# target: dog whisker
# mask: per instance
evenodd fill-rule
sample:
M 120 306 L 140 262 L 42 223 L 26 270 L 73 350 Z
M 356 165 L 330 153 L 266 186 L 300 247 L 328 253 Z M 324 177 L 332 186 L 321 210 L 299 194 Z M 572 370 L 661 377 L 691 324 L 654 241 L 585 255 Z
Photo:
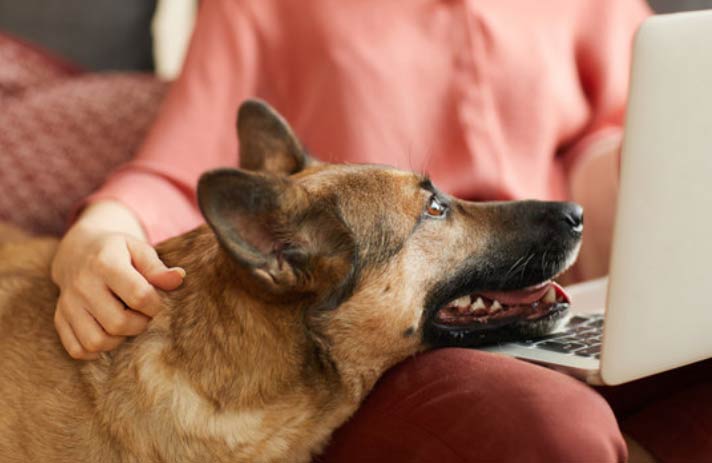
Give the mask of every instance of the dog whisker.
M 524 262 L 519 268 L 517 273 L 521 276 L 525 274 L 527 266 L 535 256 L 537 254 L 533 253 L 531 253 Z
M 542 256 L 541 263 L 542 270 L 546 271 L 547 265 L 546 260 L 547 254 L 549 250 L 547 249 L 543 252 Z
M 514 270 L 520 262 L 526 258 L 526 256 L 522 256 L 516 261 L 515 261 L 513 265 L 509 268 L 505 274 L 502 279 L 503 284 L 507 282 L 510 275 Z

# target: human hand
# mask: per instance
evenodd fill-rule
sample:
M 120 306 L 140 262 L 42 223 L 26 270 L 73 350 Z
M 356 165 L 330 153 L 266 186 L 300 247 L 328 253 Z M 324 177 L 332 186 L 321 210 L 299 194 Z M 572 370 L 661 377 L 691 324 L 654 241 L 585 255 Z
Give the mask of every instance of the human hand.
M 135 336 L 145 331 L 148 323 L 162 308 L 161 300 L 154 286 L 164 290 L 172 290 L 181 285 L 185 272 L 180 268 L 167 268 L 155 251 L 131 226 L 122 227 L 116 216 L 121 215 L 122 211 L 108 211 L 100 205 L 98 213 L 95 208 L 85 220 L 78 221 L 68 232 L 62 240 L 52 264 L 52 279 L 60 287 L 60 294 L 55 313 L 54 322 L 62 344 L 72 357 L 78 359 L 92 359 L 98 357 L 99 353 L 114 349 L 129 336 Z M 110 229 L 100 226 L 110 215 L 113 219 Z M 109 208 L 122 207 L 112 204 Z M 123 228 L 126 232 L 116 231 Z

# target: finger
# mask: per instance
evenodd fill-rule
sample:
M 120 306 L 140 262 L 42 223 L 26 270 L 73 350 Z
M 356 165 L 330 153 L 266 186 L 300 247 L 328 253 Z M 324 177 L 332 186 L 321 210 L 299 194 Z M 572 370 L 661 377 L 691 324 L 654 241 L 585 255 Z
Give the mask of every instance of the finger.
M 122 264 L 105 268 L 102 273 L 104 281 L 110 291 L 131 309 L 149 317 L 155 316 L 162 308 L 162 304 L 159 296 L 156 290 L 134 267 L 129 264 Z
M 88 360 L 98 358 L 99 354 L 85 351 L 76 337 L 71 327 L 65 318 L 61 310 L 58 308 L 55 313 L 54 323 L 61 342 L 65 349 L 72 358 L 80 360 Z
M 107 334 L 115 336 L 135 336 L 144 332 L 150 319 L 146 316 L 140 313 L 127 308 L 114 295 L 107 287 L 101 285 L 85 296 L 88 308 L 91 314 L 101 326 Z
M 127 241 L 128 248 L 131 255 L 132 263 L 137 270 L 151 283 L 165 290 L 171 290 L 177 288 L 182 282 L 185 272 L 182 268 L 176 267 L 172 268 L 168 268 L 159 257 L 154 248 L 142 242 L 134 241 Z
M 169 268 L 161 261 L 154 248 L 142 242 L 132 241 L 128 241 L 127 244 L 133 265 L 144 278 L 150 283 L 161 289 L 169 291 L 175 289 L 182 284 L 183 279 L 185 275 L 185 270 L 179 267 Z
M 186 274 L 185 269 L 178 267 L 173 267 L 161 272 L 151 274 L 146 277 L 149 282 L 155 286 L 165 291 L 170 291 L 180 287 Z
M 150 276 L 162 274 L 167 272 L 170 270 L 163 262 L 154 248 L 148 244 L 141 241 L 127 240 L 126 244 L 131 255 L 131 262 L 141 275 Z
M 126 338 L 119 336 L 113 336 L 106 333 L 100 325 L 83 306 L 75 307 L 66 312 L 66 318 L 74 334 L 84 350 L 90 353 L 102 352 L 111 350 L 119 345 Z

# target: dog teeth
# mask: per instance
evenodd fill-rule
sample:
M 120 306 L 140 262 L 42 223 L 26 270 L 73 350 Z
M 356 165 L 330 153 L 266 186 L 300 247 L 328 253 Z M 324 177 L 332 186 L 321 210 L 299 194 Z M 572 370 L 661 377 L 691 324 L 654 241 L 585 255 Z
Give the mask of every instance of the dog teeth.
M 542 302 L 546 303 L 551 304 L 556 302 L 556 292 L 553 286 L 548 289 L 548 290 L 544 297 L 543 296 Z
M 471 312 L 479 309 L 485 309 L 486 307 L 481 297 L 478 297 L 476 301 L 471 304 L 470 308 Z
M 499 301 L 495 300 L 490 308 L 490 312 L 496 312 L 502 309 L 503 308 Z
M 451 305 L 458 307 L 466 307 L 470 305 L 470 297 L 469 295 L 458 298 L 451 303 Z

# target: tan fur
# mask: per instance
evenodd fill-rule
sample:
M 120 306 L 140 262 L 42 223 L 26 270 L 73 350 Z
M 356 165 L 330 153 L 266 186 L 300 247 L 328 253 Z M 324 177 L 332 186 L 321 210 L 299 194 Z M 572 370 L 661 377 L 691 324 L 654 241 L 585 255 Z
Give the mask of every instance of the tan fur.
M 18 228 L 8 224 L 0 223 L 0 243 L 4 243 L 16 241 L 22 241 L 27 239 L 28 235 Z

